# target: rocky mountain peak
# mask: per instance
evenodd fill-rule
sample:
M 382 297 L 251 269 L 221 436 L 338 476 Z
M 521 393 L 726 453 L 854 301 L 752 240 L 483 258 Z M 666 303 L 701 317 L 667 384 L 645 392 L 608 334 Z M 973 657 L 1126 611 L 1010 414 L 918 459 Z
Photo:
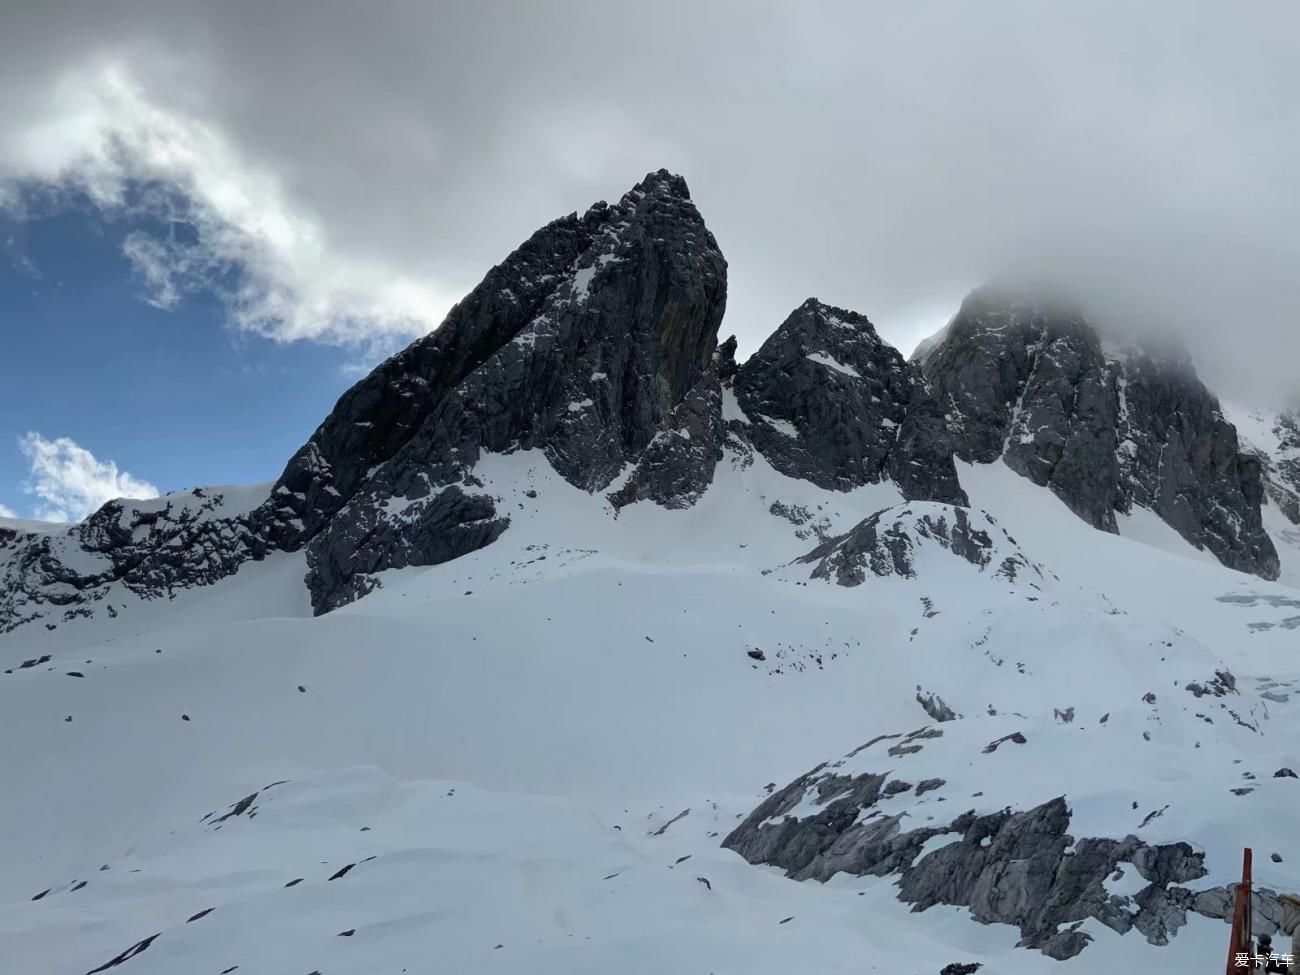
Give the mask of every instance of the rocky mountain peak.
M 309 582 L 318 606 L 325 609 L 363 593 L 379 568 L 444 561 L 489 543 L 509 525 L 487 496 L 474 490 L 473 466 L 484 453 L 540 448 L 560 475 L 586 491 L 602 491 L 672 423 L 678 407 L 717 386 L 713 352 L 725 304 L 726 262 L 679 178 L 661 170 L 648 176 L 612 207 L 598 206 L 545 227 L 496 268 L 436 331 L 350 392 L 286 471 L 279 486 L 310 503 L 328 521 L 308 542 Z M 395 393 L 403 402 L 402 442 L 386 457 L 355 457 L 345 448 L 350 431 L 371 422 L 371 409 L 388 410 Z M 338 480 L 356 488 L 321 506 L 318 499 Z M 701 485 L 681 486 L 688 493 L 704 489 L 712 467 Z M 358 498 L 343 518 L 341 501 Z M 399 520 L 383 515 L 396 508 L 403 512 Z
M 971 462 L 988 463 L 1004 455 L 1022 388 L 1041 360 L 1063 371 L 1067 382 L 1075 383 L 1088 368 L 1103 360 L 1101 342 L 1091 327 L 1078 313 L 1037 298 L 1020 298 L 998 289 L 979 289 L 967 297 L 939 341 L 925 348 L 914 358 L 942 401 L 958 455 Z
M 648 175 L 613 206 L 599 202 L 583 215 L 560 218 L 538 231 L 487 276 L 449 315 L 439 328 L 389 360 L 346 393 L 332 413 L 287 467 L 276 488 L 313 536 L 311 518 L 323 524 L 360 487 L 362 474 L 396 458 L 408 442 L 422 442 L 437 428 L 442 453 L 457 448 L 456 460 L 432 476 L 443 481 L 472 466 L 481 451 L 543 445 L 565 477 L 588 489 L 600 489 L 621 468 L 625 453 L 638 451 L 708 365 L 725 301 L 726 265 L 680 177 L 662 170 Z M 580 345 L 582 362 L 563 360 L 563 353 Z M 578 443 L 595 439 L 606 444 L 594 453 Z
M 966 503 L 953 464 L 953 451 L 938 408 L 923 379 L 894 348 L 882 341 L 866 316 L 810 298 L 799 306 L 738 370 L 735 387 L 738 402 L 751 424 L 748 432 L 755 446 L 777 470 L 828 489 L 843 490 L 890 479 L 908 499 Z
M 652 196 L 667 197 L 687 201 L 691 199 L 687 181 L 681 176 L 662 168 L 649 173 L 624 195 L 624 202 L 630 197 L 643 196 Z
M 190 506 L 167 505 L 155 512 L 110 505 L 67 534 L 7 537 L 2 626 L 13 626 L 48 615 L 56 606 L 80 613 L 118 584 L 147 597 L 213 581 L 272 551 L 307 549 L 308 588 L 318 613 L 349 602 L 376 586 L 374 574 L 385 569 L 442 562 L 489 544 L 510 526 L 473 472 L 482 455 L 538 448 L 562 477 L 586 491 L 601 491 L 632 467 L 644 467 L 645 496 L 664 504 L 687 503 L 708 485 L 719 448 L 704 437 L 686 459 L 658 448 L 667 432 L 697 423 L 721 431 L 721 407 L 716 346 L 726 296 L 726 262 L 680 177 L 663 170 L 650 173 L 615 204 L 600 203 L 545 225 L 490 271 L 434 331 L 387 360 L 346 392 L 257 505 L 230 510 L 215 499 L 201 519 L 187 516 Z
M 1264 492 L 1259 461 L 1241 452 L 1235 431 L 1184 355 L 1156 349 L 1130 348 L 1121 354 L 1102 340 L 1092 323 L 1070 304 L 1017 297 L 995 289 L 972 293 L 938 341 L 927 345 L 915 359 L 942 406 L 959 457 L 984 464 L 1000 459 L 1025 477 L 1052 490 L 1078 515 L 1097 529 L 1118 531 L 1117 515 L 1138 506 L 1154 511 L 1193 545 L 1209 550 L 1227 566 L 1274 579 L 1279 572 L 1278 556 L 1261 523 L 1260 504 Z

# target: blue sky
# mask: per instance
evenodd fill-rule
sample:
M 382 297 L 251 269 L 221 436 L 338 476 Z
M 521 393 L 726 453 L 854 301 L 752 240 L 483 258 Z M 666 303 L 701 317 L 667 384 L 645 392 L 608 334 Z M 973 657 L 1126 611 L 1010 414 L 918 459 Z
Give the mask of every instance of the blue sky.
M 23 488 L 32 482 L 31 459 L 20 450 L 19 439 L 33 432 L 50 441 L 68 437 L 95 457 L 165 491 L 201 484 L 254 482 L 276 478 L 293 450 L 304 441 L 355 377 L 357 349 L 304 341 L 278 342 L 228 327 L 224 305 L 211 293 L 187 294 L 170 310 L 153 306 L 139 272 L 123 253 L 123 242 L 132 231 L 159 232 L 140 217 L 115 217 L 89 205 L 75 205 L 24 221 L 0 214 L 0 328 L 6 353 L 0 357 L 0 505 L 26 518 L 49 505 Z

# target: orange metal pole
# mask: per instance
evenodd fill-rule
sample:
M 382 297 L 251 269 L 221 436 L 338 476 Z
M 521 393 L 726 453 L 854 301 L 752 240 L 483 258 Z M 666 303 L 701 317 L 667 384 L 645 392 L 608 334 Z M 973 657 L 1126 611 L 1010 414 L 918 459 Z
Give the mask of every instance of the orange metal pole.
M 1252 851 L 1249 847 L 1244 850 L 1242 883 L 1237 887 L 1226 973 L 1231 975 L 1244 971 L 1235 964 L 1238 953 L 1251 951 L 1251 934 L 1252 922 L 1250 909 L 1251 893 Z

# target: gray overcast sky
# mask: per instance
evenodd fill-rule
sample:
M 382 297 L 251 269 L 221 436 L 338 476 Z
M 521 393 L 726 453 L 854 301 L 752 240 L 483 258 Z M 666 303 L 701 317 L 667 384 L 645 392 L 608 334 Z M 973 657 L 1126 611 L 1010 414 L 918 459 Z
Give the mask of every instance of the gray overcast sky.
M 1106 318 L 1180 327 L 1197 347 L 1203 371 L 1229 391 L 1296 388 L 1300 346 L 1300 200 L 1299 5 L 1288 2 L 1233 3 L 1012 0 L 865 3 L 281 2 L 107 0 L 79 3 L 0 1 L 0 197 L 22 183 L 80 187 L 111 208 L 126 180 L 145 175 L 181 189 L 202 232 L 197 245 L 140 240 L 131 255 L 164 305 L 224 261 L 245 265 L 251 285 L 231 306 L 232 325 L 283 338 L 396 342 L 429 327 L 495 263 L 546 219 L 620 194 L 650 168 L 681 172 L 730 262 L 730 304 L 725 325 L 749 352 L 808 294 L 864 312 L 904 351 L 945 321 L 970 286 L 1005 272 L 1057 275 L 1077 286 Z

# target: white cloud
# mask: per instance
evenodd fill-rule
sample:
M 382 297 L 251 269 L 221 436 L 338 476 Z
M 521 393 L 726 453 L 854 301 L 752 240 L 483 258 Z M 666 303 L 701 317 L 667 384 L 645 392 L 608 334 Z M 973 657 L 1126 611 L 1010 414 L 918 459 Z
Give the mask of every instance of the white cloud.
M 17 513 L 0 502 L 0 517 L 7 518 L 17 518 Z
M 144 282 L 150 304 L 171 309 L 190 291 L 215 287 L 227 301 L 232 325 L 282 342 L 303 339 L 348 343 L 386 337 L 412 338 L 429 330 L 443 318 L 455 297 L 385 262 L 350 253 L 337 246 L 319 217 L 289 199 L 279 179 L 244 157 L 218 128 L 152 98 L 120 61 L 102 60 L 67 71 L 45 94 L 26 122 L 8 133 L 0 148 L 0 206 L 18 207 L 33 187 L 55 196 L 70 191 L 82 193 L 107 213 L 135 211 L 187 225 L 187 237 L 132 232 L 123 249 Z M 135 193 L 142 186 L 154 188 L 152 192 Z
M 107 501 L 118 497 L 141 498 L 157 497 L 160 492 L 155 486 L 119 469 L 112 460 L 101 460 L 69 438 L 48 439 L 36 432 L 29 432 L 19 439 L 19 447 L 30 463 L 30 480 L 22 486 L 25 492 L 39 498 L 41 502 L 34 512 L 36 518 L 53 521 L 77 521 L 85 517 Z

